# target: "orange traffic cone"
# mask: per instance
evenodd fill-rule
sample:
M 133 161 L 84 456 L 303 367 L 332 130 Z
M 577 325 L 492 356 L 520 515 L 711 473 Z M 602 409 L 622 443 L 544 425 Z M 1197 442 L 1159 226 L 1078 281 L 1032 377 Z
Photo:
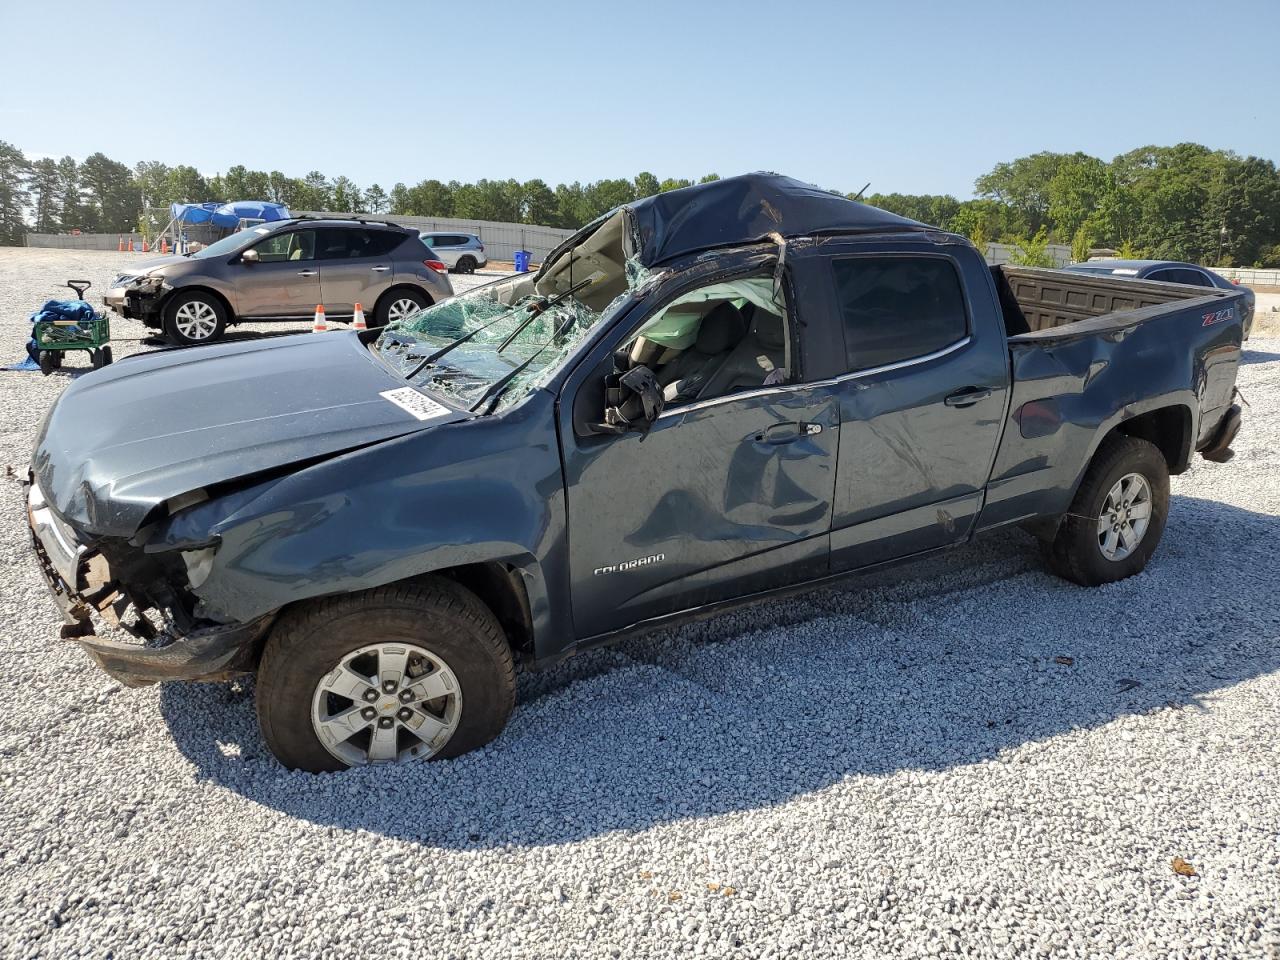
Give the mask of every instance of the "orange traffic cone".
M 168 244 L 167 239 L 162 237 L 161 242 L 161 246 L 160 251 L 163 255 L 167 255 L 169 252 L 169 248 Z
M 354 330 L 362 331 L 368 329 L 361 304 L 357 302 L 354 306 L 354 312 L 352 326 Z
M 118 235 L 118 241 L 117 252 L 125 252 L 125 243 L 122 235 Z
M 149 252 L 149 248 L 148 241 L 144 238 L 142 242 L 141 252 L 145 253 Z
M 328 329 L 326 320 L 324 306 L 321 304 L 316 306 L 315 314 L 313 324 L 313 332 L 326 332 Z

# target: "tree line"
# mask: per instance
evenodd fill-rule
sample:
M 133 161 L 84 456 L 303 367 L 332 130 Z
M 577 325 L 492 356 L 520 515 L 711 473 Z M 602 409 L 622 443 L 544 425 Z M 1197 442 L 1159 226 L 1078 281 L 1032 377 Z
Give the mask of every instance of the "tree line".
M 951 195 L 871 194 L 864 202 L 968 236 L 980 247 L 996 240 L 1015 243 L 1030 262 L 1038 260 L 1049 242 L 1071 244 L 1076 260 L 1103 246 L 1130 255 L 1222 265 L 1280 266 L 1280 174 L 1272 161 L 1186 143 L 1169 147 L 1145 146 L 1107 161 L 1082 153 L 1039 153 L 996 165 L 975 181 L 976 199 L 961 201 Z M 575 228 L 622 203 L 695 183 L 642 172 L 634 177 L 550 186 L 542 180 L 479 180 L 473 183 L 425 179 L 412 186 L 397 182 L 389 191 L 375 183 L 364 189 L 347 177 L 312 171 L 299 178 L 237 165 L 209 178 L 191 166 L 145 161 L 130 167 L 98 152 L 79 162 L 71 157 L 27 159 L 18 148 L 0 140 L 0 243 L 20 243 L 27 230 L 46 233 L 71 231 L 152 234 L 165 225 L 170 203 L 255 199 L 270 200 L 300 210 L 475 219 Z M 719 179 L 712 173 L 697 182 Z
M 1280 267 L 1280 175 L 1273 161 L 1187 143 L 1167 147 L 1145 146 L 1106 161 L 1083 153 L 1039 153 L 999 164 L 975 181 L 976 200 L 960 201 L 949 195 L 875 194 L 864 199 L 870 204 L 968 236 L 982 248 L 989 241 L 1011 242 L 1026 250 L 1042 250 L 1047 241 L 1071 245 L 1075 260 L 1086 259 L 1091 249 L 1108 248 L 1127 256 L 1189 261 L 1208 265 Z

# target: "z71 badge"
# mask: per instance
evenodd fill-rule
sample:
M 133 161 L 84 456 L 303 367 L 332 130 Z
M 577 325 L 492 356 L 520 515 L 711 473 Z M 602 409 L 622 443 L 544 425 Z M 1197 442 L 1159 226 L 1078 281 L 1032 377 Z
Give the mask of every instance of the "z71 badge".
M 1215 312 L 1208 313 L 1203 316 L 1203 326 L 1207 326 L 1226 321 L 1232 319 L 1234 315 L 1234 307 L 1228 307 L 1228 308 Z

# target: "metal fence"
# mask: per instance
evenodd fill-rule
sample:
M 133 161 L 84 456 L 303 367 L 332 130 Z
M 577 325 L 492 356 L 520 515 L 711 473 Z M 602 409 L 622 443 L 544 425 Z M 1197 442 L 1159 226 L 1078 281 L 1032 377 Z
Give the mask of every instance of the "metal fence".
M 985 257 L 989 265 L 999 265 L 1009 262 L 1016 249 L 1013 245 L 1001 243 L 989 243 L 985 253 Z M 1060 267 L 1071 263 L 1071 247 L 1066 245 L 1049 244 L 1046 251 L 1053 259 L 1055 266 Z
M 524 224 L 450 218 L 438 218 L 385 214 L 348 214 L 325 212 L 294 211 L 295 215 L 335 218 L 358 216 L 369 219 L 382 219 L 425 232 L 452 232 L 476 235 L 485 246 L 485 253 L 490 259 L 512 261 L 516 250 L 529 250 L 535 263 L 540 261 L 576 230 Z
M 1250 287 L 1280 287 L 1280 270 L 1275 269 L 1213 267 L 1213 271 L 1228 279 Z

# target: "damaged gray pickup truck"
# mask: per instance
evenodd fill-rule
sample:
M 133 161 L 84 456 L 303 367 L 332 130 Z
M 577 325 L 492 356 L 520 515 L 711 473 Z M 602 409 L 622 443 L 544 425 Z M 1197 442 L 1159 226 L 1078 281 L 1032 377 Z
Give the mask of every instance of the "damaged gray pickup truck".
M 1017 523 L 1041 539 L 1050 569 L 1085 586 L 1141 572 L 1158 546 L 1170 505 L 1169 475 L 1187 470 L 1194 453 L 1222 462 L 1241 422 L 1234 389 L 1241 349 L 1240 294 L 1228 291 L 987 264 L 967 240 L 778 176 L 757 174 L 700 185 L 627 204 L 570 237 L 536 273 L 504 279 L 375 331 L 296 336 L 141 355 L 77 379 L 47 414 L 34 455 L 28 506 L 35 551 L 72 636 L 107 672 L 129 685 L 257 674 L 257 709 L 265 742 L 284 764 L 310 770 L 458 755 L 494 739 L 513 710 L 515 662 L 544 662 L 624 636 L 964 543 L 979 533 Z M 138 642 L 95 636 L 95 620 L 119 625 Z

